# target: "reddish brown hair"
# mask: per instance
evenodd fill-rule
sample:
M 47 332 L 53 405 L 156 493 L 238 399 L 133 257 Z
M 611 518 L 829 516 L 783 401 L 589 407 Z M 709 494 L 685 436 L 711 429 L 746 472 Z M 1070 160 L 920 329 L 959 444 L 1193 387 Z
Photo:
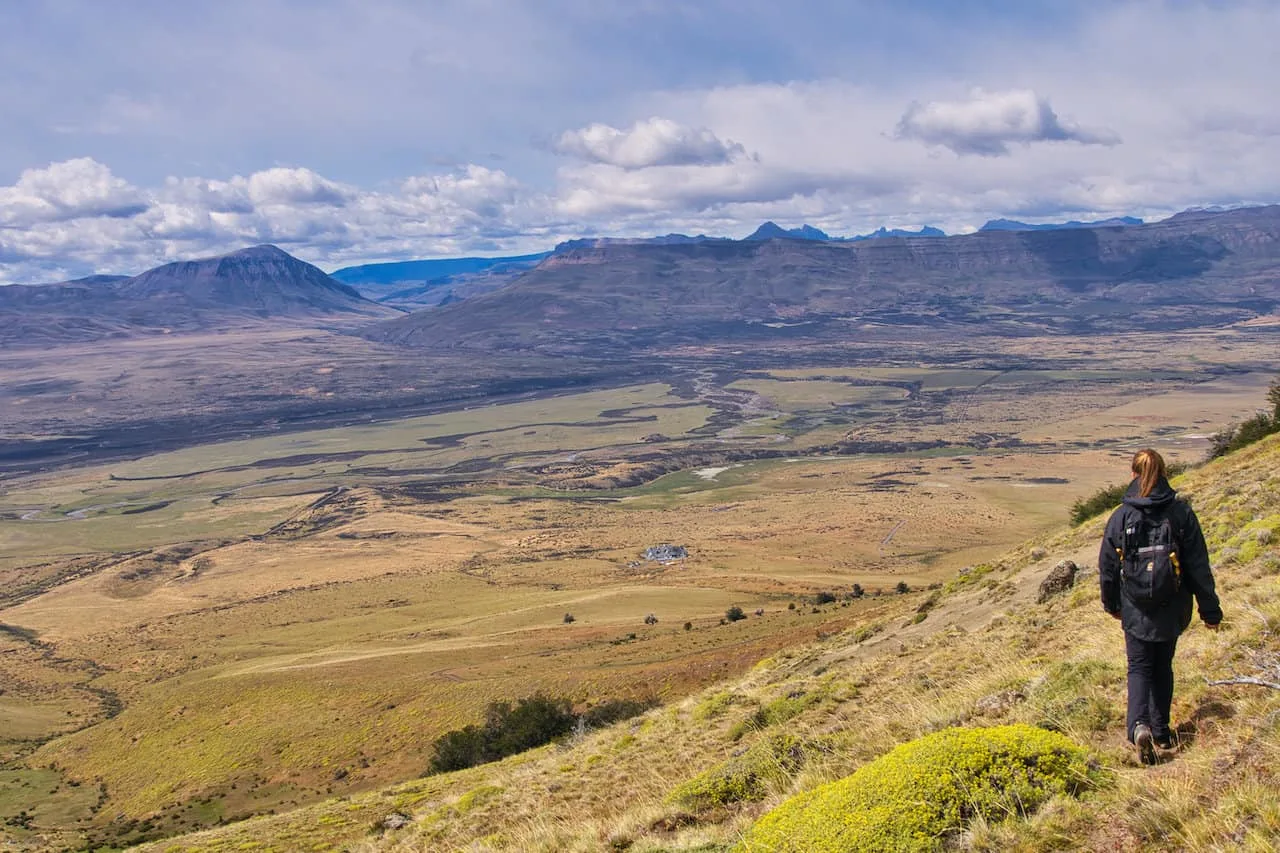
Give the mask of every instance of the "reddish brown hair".
M 1131 469 L 1134 475 L 1139 478 L 1139 497 L 1148 497 L 1161 479 L 1167 478 L 1167 468 L 1163 457 L 1154 449 L 1147 448 L 1139 451 L 1134 455 L 1131 465 Z

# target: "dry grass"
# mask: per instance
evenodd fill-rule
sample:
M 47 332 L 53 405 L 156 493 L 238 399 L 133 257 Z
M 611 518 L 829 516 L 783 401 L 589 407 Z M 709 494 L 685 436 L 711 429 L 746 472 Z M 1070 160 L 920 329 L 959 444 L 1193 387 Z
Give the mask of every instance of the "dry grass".
M 913 609 L 910 599 L 883 599 L 874 615 L 891 626 L 869 639 L 856 642 L 854 629 L 814 645 L 782 651 L 739 679 L 564 746 L 546 748 L 493 765 L 425 780 L 186 838 L 154 849 L 231 850 L 253 841 L 265 849 L 302 849 L 315 844 L 344 845 L 356 850 L 717 850 L 729 848 L 753 818 L 790 793 L 841 777 L 900 742 L 949 725 L 1023 721 L 1054 727 L 1089 747 L 1110 781 L 1081 800 L 1056 800 L 1028 820 L 971 827 L 961 846 L 975 850 L 1271 850 L 1280 842 L 1280 811 L 1274 795 L 1280 758 L 1280 694 L 1254 687 L 1209 687 L 1205 680 L 1244 666 L 1249 648 L 1277 650 L 1280 593 L 1275 584 L 1277 554 L 1273 545 L 1217 570 L 1228 619 L 1219 635 L 1193 627 L 1180 645 L 1174 717 L 1184 735 L 1184 747 L 1155 769 L 1139 767 L 1122 735 L 1123 667 L 1119 631 L 1097 607 L 1090 577 L 1074 592 L 1043 605 L 1033 604 L 1038 579 L 1053 560 L 1070 557 L 1086 565 L 1100 531 L 1101 519 L 1010 550 L 987 575 L 952 588 L 923 623 L 896 627 Z M 691 814 L 667 803 L 667 795 L 683 781 L 732 755 L 770 730 L 734 741 L 735 725 L 781 696 L 820 695 L 784 724 L 787 732 L 826 746 L 769 799 Z M 1219 518 L 1248 510 L 1259 524 L 1280 510 L 1280 441 L 1275 440 L 1192 473 L 1183 482 L 1211 532 Z M 370 828 L 395 810 L 414 818 L 406 828 L 384 831 Z M 1210 533 L 1210 545 L 1218 553 L 1233 540 L 1223 532 Z M 1009 692 L 1008 703 L 982 701 Z

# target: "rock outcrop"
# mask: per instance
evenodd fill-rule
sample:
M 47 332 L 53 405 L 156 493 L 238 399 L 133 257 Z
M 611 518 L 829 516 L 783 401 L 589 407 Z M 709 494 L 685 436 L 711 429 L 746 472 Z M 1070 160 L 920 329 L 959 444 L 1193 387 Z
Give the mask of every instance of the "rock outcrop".
M 1074 586 L 1078 568 L 1074 561 L 1065 560 L 1056 564 L 1040 585 L 1036 603 L 1044 603 L 1055 596 L 1067 591 Z

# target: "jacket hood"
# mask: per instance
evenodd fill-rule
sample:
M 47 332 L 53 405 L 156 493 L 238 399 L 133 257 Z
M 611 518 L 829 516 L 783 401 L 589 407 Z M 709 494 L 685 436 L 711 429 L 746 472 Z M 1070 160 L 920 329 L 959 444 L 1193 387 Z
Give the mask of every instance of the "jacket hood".
M 1161 477 L 1149 496 L 1143 497 L 1138 495 L 1140 481 L 1136 477 L 1130 484 L 1123 499 L 1123 504 L 1141 509 L 1145 509 L 1164 506 L 1174 501 L 1176 494 L 1165 477 Z

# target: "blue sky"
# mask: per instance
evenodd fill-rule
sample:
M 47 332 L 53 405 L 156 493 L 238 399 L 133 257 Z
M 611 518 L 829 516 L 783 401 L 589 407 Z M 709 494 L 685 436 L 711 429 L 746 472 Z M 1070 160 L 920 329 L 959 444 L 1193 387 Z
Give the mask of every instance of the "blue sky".
M 675 231 L 742 236 L 766 218 L 851 235 L 884 225 L 968 230 L 996 216 L 1044 220 L 1129 214 L 1155 218 L 1190 206 L 1280 201 L 1279 3 L 958 1 L 944 3 L 604 0 L 269 0 L 175 3 L 156 0 L 11 0 L 0 9 L 0 281 L 37 281 L 98 272 L 136 272 L 158 263 L 270 241 L 327 269 L 362 261 L 539 250 L 565 238 L 590 234 L 645 235 Z

